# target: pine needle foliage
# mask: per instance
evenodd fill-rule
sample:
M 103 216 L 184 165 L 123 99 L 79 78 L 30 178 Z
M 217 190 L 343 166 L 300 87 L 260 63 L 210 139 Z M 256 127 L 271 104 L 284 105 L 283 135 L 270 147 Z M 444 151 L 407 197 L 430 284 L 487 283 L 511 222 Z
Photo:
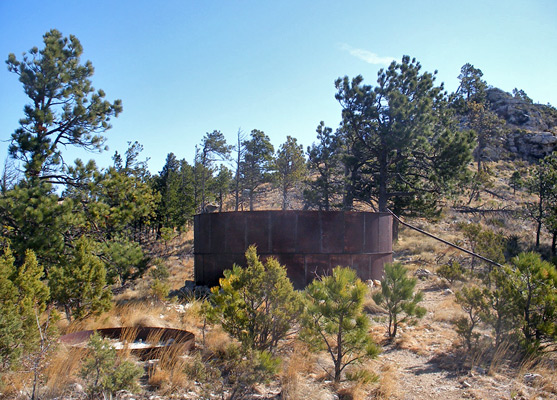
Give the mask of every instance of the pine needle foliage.
M 33 251 L 27 249 L 23 263 L 18 269 L 14 264 L 14 258 L 9 247 L 4 250 L 0 260 L 0 370 L 15 366 L 23 352 L 29 352 L 35 349 L 40 339 L 36 319 L 45 309 L 49 296 L 49 290 L 45 283 L 41 280 L 44 274 L 44 268 L 38 264 L 37 259 Z
M 512 260 L 512 283 L 517 292 L 515 299 L 520 310 L 522 321 L 522 326 L 521 330 L 527 345 L 530 349 L 539 350 L 546 348 L 557 341 L 557 269 L 553 264 L 542 260 L 539 254 L 532 252 L 520 254 Z
M 427 310 L 417 304 L 423 300 L 423 294 L 420 292 L 414 293 L 414 289 L 418 280 L 407 276 L 408 271 L 401 263 L 385 264 L 384 277 L 381 282 L 381 292 L 375 293 L 373 296 L 374 301 L 379 305 L 385 307 L 389 315 L 388 332 L 389 337 L 392 338 L 396 337 L 398 327 L 400 323 L 423 317 Z
M 224 330 L 251 349 L 273 351 L 280 340 L 285 338 L 302 309 L 302 304 L 300 296 L 294 289 L 286 274 L 286 270 L 275 258 L 268 258 L 265 263 L 261 262 L 257 254 L 255 246 L 250 246 L 246 252 L 247 267 L 243 268 L 235 264 L 232 269 L 224 271 L 224 278 L 220 278 L 220 287 L 212 287 L 211 306 L 208 313 L 211 320 L 215 322 L 220 322 Z
M 487 299 L 487 291 L 475 286 L 463 287 L 461 291 L 456 292 L 456 300 L 466 315 L 456 319 L 454 322 L 457 334 L 464 340 L 467 350 L 472 351 L 477 341 L 480 336 L 476 329 L 479 323 L 484 319 L 488 308 Z
M 342 372 L 348 366 L 376 356 L 379 351 L 369 334 L 369 320 L 363 311 L 363 304 L 368 288 L 356 275 L 353 269 L 339 266 L 333 269 L 332 275 L 322 277 L 313 281 L 306 289 L 306 308 L 302 322 L 303 326 L 301 337 L 315 349 L 325 349 L 331 357 L 334 364 L 334 372 L 332 376 L 336 383 L 340 382 Z
M 19 61 L 12 52 L 6 61 L 9 71 L 17 75 L 30 102 L 24 108 L 25 117 L 20 120 L 20 127 L 13 133 L 9 151 L 11 156 L 24 162 L 26 177 L 38 177 L 51 181 L 64 182 L 64 177 L 60 173 L 64 164 L 61 149 L 69 145 L 88 150 L 103 150 L 105 140 L 103 133 L 111 128 L 110 121 L 111 117 L 117 117 L 122 110 L 121 100 L 115 100 L 112 104 L 105 99 L 104 90 L 95 90 L 90 79 L 95 71 L 90 61 L 81 62 L 83 48 L 76 36 L 63 37 L 60 31 L 53 29 L 43 35 L 44 48 L 40 49 L 34 47 Z
M 122 390 L 138 390 L 138 380 L 143 373 L 143 369 L 139 366 L 130 361 L 118 359 L 115 348 L 111 346 L 108 339 L 103 339 L 97 332 L 90 337 L 88 345 L 89 354 L 84 363 L 81 371 L 81 375 L 87 382 L 87 391 L 92 398 L 101 395 L 106 399 L 111 399 L 113 394 L 117 391 Z
M 64 308 L 68 321 L 72 318 L 81 319 L 89 315 L 97 315 L 111 308 L 111 293 L 106 280 L 106 269 L 103 262 L 97 256 L 93 254 L 90 241 L 84 237 L 76 241 L 75 246 L 68 260 L 64 264 L 52 268 L 49 277 L 49 284 L 53 300 L 60 306 Z

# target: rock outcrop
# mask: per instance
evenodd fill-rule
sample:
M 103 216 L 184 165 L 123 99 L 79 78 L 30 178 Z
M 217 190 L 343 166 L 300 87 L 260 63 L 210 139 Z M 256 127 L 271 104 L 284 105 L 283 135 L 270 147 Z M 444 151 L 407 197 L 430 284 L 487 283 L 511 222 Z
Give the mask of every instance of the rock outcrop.
M 519 158 L 532 161 L 542 158 L 557 149 L 557 109 L 549 105 L 535 104 L 524 99 L 516 97 L 497 88 L 488 88 L 487 93 L 487 99 L 493 112 L 506 121 L 506 135 L 497 143 L 503 146 L 512 158 Z M 498 149 L 494 148 L 487 151 L 492 158 L 503 158 L 503 153 Z

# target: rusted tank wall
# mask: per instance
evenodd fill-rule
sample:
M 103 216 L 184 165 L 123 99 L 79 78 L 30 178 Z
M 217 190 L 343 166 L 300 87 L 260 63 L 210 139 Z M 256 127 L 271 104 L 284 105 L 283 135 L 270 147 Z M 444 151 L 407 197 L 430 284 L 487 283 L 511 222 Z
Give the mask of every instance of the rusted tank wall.
M 325 211 L 256 211 L 252 212 L 230 212 L 199 214 L 194 217 L 195 282 L 199 285 L 216 286 L 225 269 L 230 269 L 233 264 L 245 265 L 244 253 L 249 245 L 255 244 L 259 255 L 263 259 L 270 256 L 277 258 L 280 263 L 286 266 L 288 275 L 296 288 L 303 288 L 317 276 L 326 274 L 337 265 L 349 266 L 355 269 L 361 279 L 380 279 L 383 271 L 383 264 L 392 261 L 392 216 L 387 213 Z

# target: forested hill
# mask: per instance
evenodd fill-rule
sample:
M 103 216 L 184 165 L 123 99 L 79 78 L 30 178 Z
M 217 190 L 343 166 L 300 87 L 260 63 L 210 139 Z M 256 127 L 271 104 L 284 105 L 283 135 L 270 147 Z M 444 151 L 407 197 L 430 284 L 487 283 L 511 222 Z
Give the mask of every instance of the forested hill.
M 502 135 L 489 146 L 490 158 L 494 161 L 504 158 L 518 158 L 533 161 L 544 157 L 552 152 L 557 146 L 557 110 L 554 106 L 534 103 L 522 90 L 514 90 L 512 94 L 493 87 L 486 90 L 486 97 L 489 109 L 501 119 L 503 124 L 500 131 Z

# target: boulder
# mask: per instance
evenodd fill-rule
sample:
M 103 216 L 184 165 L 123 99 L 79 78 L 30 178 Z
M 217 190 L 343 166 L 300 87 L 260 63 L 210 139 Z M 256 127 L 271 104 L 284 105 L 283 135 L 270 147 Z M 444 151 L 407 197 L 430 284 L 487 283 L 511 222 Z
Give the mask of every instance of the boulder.
M 427 269 L 423 268 L 421 268 L 415 271 L 415 276 L 416 276 L 421 279 L 425 279 L 429 278 L 432 274 L 432 272 Z

